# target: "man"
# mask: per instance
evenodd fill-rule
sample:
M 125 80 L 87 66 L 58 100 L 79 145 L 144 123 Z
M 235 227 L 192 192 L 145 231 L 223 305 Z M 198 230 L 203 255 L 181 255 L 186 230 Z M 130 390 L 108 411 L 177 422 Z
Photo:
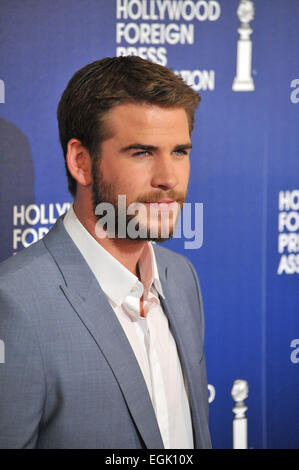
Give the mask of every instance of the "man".
M 201 295 L 195 271 L 187 259 L 151 242 L 165 239 L 165 214 L 169 215 L 168 222 L 169 236 L 173 233 L 178 213 L 186 197 L 189 175 L 190 137 L 199 96 L 170 70 L 135 56 L 99 60 L 78 71 L 72 78 L 63 94 L 58 107 L 59 132 L 65 159 L 70 191 L 74 197 L 73 205 L 65 217 L 60 218 L 45 238 L 3 263 L 0 270 L 1 297 L 0 336 L 4 340 L 6 361 L 0 368 L 0 447 L 14 448 L 210 448 L 207 387 L 203 347 L 204 325 Z M 117 211 L 114 227 L 101 211 L 102 204 Z M 119 232 L 123 208 L 129 212 L 125 214 L 126 235 Z M 132 203 L 141 209 L 132 213 L 128 209 Z M 125 207 L 121 207 L 119 196 L 125 197 Z M 128 227 L 134 223 L 134 234 Z M 136 237 L 136 230 L 144 234 Z

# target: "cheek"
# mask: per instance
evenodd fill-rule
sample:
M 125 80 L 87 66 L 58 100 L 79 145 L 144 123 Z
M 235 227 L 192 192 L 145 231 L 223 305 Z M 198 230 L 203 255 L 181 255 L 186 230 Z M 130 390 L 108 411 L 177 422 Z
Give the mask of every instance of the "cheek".
M 188 184 L 189 179 L 190 175 L 190 164 L 189 160 L 185 162 L 180 171 L 180 176 L 181 182 L 187 186 Z
M 150 165 L 146 164 L 146 162 L 143 164 L 136 165 L 131 165 L 126 168 L 122 175 L 122 178 L 125 178 L 127 182 L 127 186 L 131 187 L 132 190 L 135 187 L 141 187 L 146 185 L 150 183 L 152 170 Z
M 117 190 L 118 194 L 123 194 L 127 195 L 128 202 L 132 202 L 136 200 L 142 193 L 147 192 L 150 188 L 150 181 L 149 172 L 145 172 L 140 169 L 133 168 L 128 171 L 128 168 L 119 168 L 118 173 L 116 177 L 114 185 Z

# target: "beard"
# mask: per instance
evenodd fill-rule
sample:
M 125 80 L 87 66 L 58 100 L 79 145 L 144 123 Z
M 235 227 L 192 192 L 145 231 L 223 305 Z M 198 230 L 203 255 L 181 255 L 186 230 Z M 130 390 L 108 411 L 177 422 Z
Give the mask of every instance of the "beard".
M 114 209 L 113 228 L 113 237 L 118 239 L 119 229 L 119 213 L 125 209 L 126 238 L 132 240 L 140 240 L 162 242 L 167 240 L 174 235 L 177 220 L 186 198 L 186 192 L 184 193 L 173 190 L 150 193 L 145 193 L 139 196 L 137 200 L 133 201 L 126 201 L 126 208 L 118 206 L 118 197 L 120 194 L 114 184 L 106 181 L 102 172 L 99 158 L 92 162 L 92 174 L 93 180 L 92 193 L 93 210 L 103 231 L 107 232 L 107 222 L 104 215 L 96 215 L 96 209 L 99 204 L 108 203 L 112 205 Z M 142 236 L 130 236 L 130 231 L 128 227 L 132 221 L 142 212 L 138 208 L 141 204 L 144 208 L 144 203 L 154 203 L 167 199 L 176 201 L 175 206 L 175 210 L 166 213 L 167 217 L 158 210 L 154 211 L 154 217 L 151 209 L 149 215 L 146 209 L 146 216 L 136 221 L 135 226 L 137 231 L 142 230 Z M 133 204 L 136 205 L 135 213 L 131 215 L 127 213 L 128 206 Z M 107 233 L 108 238 L 110 233 Z

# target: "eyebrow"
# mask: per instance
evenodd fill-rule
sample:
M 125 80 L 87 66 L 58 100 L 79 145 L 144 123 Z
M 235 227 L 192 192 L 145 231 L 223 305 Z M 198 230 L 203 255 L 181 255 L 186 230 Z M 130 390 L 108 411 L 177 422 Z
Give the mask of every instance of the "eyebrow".
M 157 146 L 141 144 L 142 143 L 135 143 L 128 146 L 121 148 L 121 152 L 126 152 L 133 149 L 134 150 L 139 149 L 147 151 L 154 151 L 158 149 L 158 147 Z M 174 148 L 175 152 L 177 150 L 185 150 L 192 149 L 192 145 L 189 141 L 189 143 L 176 145 Z

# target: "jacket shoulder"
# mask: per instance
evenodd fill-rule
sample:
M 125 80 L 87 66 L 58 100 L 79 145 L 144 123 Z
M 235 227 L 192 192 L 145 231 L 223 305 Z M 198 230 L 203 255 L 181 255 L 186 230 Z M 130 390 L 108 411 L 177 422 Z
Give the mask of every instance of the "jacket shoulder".
M 154 251 L 158 261 L 159 261 L 161 265 L 162 263 L 169 266 L 173 264 L 175 266 L 178 262 L 180 265 L 191 264 L 187 257 L 168 248 L 162 246 L 155 243 L 156 244 L 153 244 Z
M 1 297 L 7 295 L 18 303 L 31 305 L 37 292 L 44 292 L 49 289 L 51 285 L 58 284 L 60 280 L 59 272 L 51 256 L 42 240 L 41 240 L 28 247 L 0 263 L 0 289 Z
M 159 245 L 155 244 L 153 245 L 158 265 L 161 267 L 166 267 L 169 269 L 174 271 L 177 275 L 181 276 L 185 276 L 189 277 L 191 273 L 195 281 L 198 285 L 198 280 L 197 276 L 196 271 L 190 260 L 185 256 L 179 253 L 177 253 L 165 247 Z
M 40 240 L 12 256 L 8 258 L 0 263 L 0 279 L 1 283 L 6 279 L 17 276 L 22 276 L 31 272 L 36 268 L 38 264 L 43 264 L 43 258 L 48 255 L 44 245 L 41 240 Z
M 203 312 L 203 303 L 201 290 L 200 283 L 198 278 L 197 273 L 193 265 L 189 259 L 185 256 L 181 254 L 175 252 L 167 248 L 155 244 L 153 245 L 157 261 L 158 266 L 163 269 L 167 268 L 173 281 L 174 285 L 181 285 L 183 284 L 186 291 L 191 297 L 193 289 L 195 289 L 197 294 L 196 295 L 198 299 L 200 307 Z

